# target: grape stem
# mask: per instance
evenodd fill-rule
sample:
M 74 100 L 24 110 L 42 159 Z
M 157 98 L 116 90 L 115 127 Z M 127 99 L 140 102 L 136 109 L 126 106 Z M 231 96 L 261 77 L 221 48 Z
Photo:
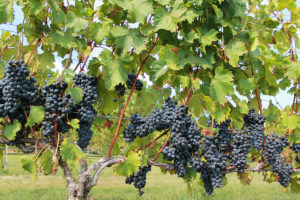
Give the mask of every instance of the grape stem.
M 149 51 L 148 52 L 147 56 L 145 57 L 141 63 L 140 67 L 136 76 L 135 80 L 128 97 L 126 102 L 119 119 L 116 131 L 113 139 L 109 149 L 108 158 L 112 157 L 111 156 L 113 146 L 117 137 L 118 136 L 121 124 L 123 118 L 130 99 L 133 93 L 137 80 L 138 77 L 144 65 L 148 59 L 150 55 L 156 44 L 159 37 L 157 36 L 154 40 L 154 41 Z
M 170 129 L 171 128 L 168 129 L 165 131 L 160 135 L 149 143 L 143 148 L 141 148 L 137 149 L 137 153 L 139 150 L 144 150 L 153 144 L 155 144 L 157 140 L 158 140 L 162 137 L 167 134 Z
M 153 159 L 154 162 L 160 154 L 167 144 L 170 137 L 170 134 L 169 134 L 164 144 L 157 154 Z
M 26 63 L 26 65 L 28 65 L 33 54 L 36 49 L 39 45 L 42 39 L 42 37 L 40 37 L 34 47 L 30 54 L 30 55 Z

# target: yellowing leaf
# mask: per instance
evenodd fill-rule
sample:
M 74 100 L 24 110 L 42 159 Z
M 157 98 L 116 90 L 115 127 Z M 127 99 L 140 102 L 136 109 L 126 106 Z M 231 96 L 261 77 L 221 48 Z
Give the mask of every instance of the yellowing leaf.
M 129 176 L 139 170 L 138 169 L 138 168 L 141 164 L 141 162 L 137 153 L 133 152 L 130 152 L 128 155 L 128 156 L 124 162 L 119 164 L 115 167 L 115 173 L 118 175 Z

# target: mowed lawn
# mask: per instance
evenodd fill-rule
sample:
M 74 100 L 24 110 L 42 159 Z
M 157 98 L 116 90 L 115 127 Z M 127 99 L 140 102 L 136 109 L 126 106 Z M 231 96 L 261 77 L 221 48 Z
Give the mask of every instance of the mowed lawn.
M 162 175 L 159 168 L 153 167 L 151 172 L 148 175 L 146 188 L 144 189 L 145 193 L 142 197 L 138 197 L 137 191 L 132 185 L 128 185 L 124 183 L 125 178 L 114 176 L 112 167 L 104 170 L 99 180 L 97 185 L 91 192 L 91 200 L 132 200 L 136 199 L 153 200 L 167 200 L 172 199 L 177 200 L 192 200 L 196 199 L 219 200 L 225 200 L 229 199 L 238 200 L 300 200 L 300 194 L 291 193 L 290 191 L 284 192 L 282 187 L 277 183 L 270 184 L 263 181 L 263 176 L 260 174 L 253 174 L 253 180 L 250 185 L 245 186 L 241 185 L 235 173 L 227 174 L 228 180 L 227 185 L 220 189 L 216 189 L 214 193 L 210 196 L 206 195 L 203 189 L 198 185 L 196 180 L 192 185 L 193 193 L 187 195 L 187 186 L 183 180 L 174 175 Z M 67 199 L 67 191 L 65 187 L 65 181 L 62 176 L 61 169 L 58 174 L 49 176 L 39 175 L 36 180 L 28 173 L 20 167 L 20 156 L 11 155 L 9 158 L 8 172 L 0 171 L 0 200 L 63 200 Z

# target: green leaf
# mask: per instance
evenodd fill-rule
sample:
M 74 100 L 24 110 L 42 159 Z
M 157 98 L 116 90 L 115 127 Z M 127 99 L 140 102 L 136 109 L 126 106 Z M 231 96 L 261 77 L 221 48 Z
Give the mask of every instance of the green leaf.
M 239 57 L 243 55 L 243 54 L 247 52 L 247 50 L 244 43 L 237 39 L 234 39 L 227 47 L 226 45 L 225 51 L 227 58 L 228 56 L 229 62 L 233 67 L 238 67 L 238 65 Z
M 230 107 L 228 106 L 223 107 L 217 104 L 218 105 L 213 106 L 212 115 L 213 118 L 219 123 L 226 120 L 226 117 L 227 119 L 230 113 Z
M 179 70 L 181 66 L 178 65 L 178 54 L 171 50 L 176 48 L 175 46 L 167 45 L 165 46 L 161 46 L 157 48 L 159 56 L 160 59 L 165 61 L 167 66 L 171 69 L 175 70 Z
M 198 39 L 199 42 L 203 44 L 200 47 L 201 51 L 205 53 L 206 53 L 206 51 L 205 47 L 211 45 L 213 41 L 217 41 L 218 39 L 218 37 L 216 36 L 218 32 L 214 29 L 207 30 L 207 28 L 202 28 L 201 31 L 200 37 Z
M 212 98 L 217 102 L 221 104 L 225 103 L 226 99 L 225 96 L 233 93 L 233 85 L 234 87 L 233 80 L 233 76 L 231 72 L 222 68 L 223 67 L 217 67 L 215 71 L 215 76 L 211 83 L 210 89 L 211 95 Z
M 246 100 L 242 100 L 240 103 L 240 112 L 243 114 L 248 114 L 249 110 L 247 103 L 247 101 Z
M 162 5 L 168 5 L 169 4 L 171 0 L 159 0 L 159 3 Z
M 70 88 L 70 92 L 72 99 L 73 97 L 74 103 L 75 104 L 76 104 L 80 102 L 81 100 L 82 102 L 83 95 L 83 91 L 82 89 L 78 87 L 73 87 L 75 88 Z
M 265 78 L 269 85 L 272 86 L 277 87 L 278 85 L 276 81 L 277 81 L 276 78 L 267 66 L 265 66 Z
M 63 77 L 66 82 L 69 83 L 72 81 L 73 81 L 73 80 L 75 76 L 75 74 L 74 70 L 70 69 L 67 69 L 65 72 L 65 74 L 63 74 Z
M 123 54 L 128 52 L 130 50 L 131 46 L 136 49 L 136 53 L 140 54 L 139 53 L 146 48 L 146 42 L 147 38 L 141 35 L 141 34 L 138 29 L 131 29 L 129 30 L 124 28 L 118 27 L 114 27 L 111 31 L 113 37 L 117 37 L 116 42 L 116 44 L 117 48 L 121 49 Z
M 80 45 L 79 41 L 74 38 L 74 36 L 76 36 L 76 34 L 74 35 L 73 33 L 69 32 L 64 32 L 57 30 L 53 30 L 49 32 L 53 43 L 56 44 L 60 45 L 65 48 L 70 49 L 70 48 L 79 47 Z
M 5 134 L 4 134 L 6 138 L 10 140 L 14 140 L 17 132 L 21 130 L 22 125 L 21 124 L 18 120 L 15 119 L 13 122 L 13 124 L 6 124 L 5 129 Z
M 76 146 L 67 138 L 62 142 L 61 147 L 61 151 L 62 159 L 67 162 L 67 161 L 71 161 L 72 162 L 76 160 L 76 159 L 80 159 L 85 158 L 85 154 L 82 152 L 80 148 Z
M 282 122 L 285 127 L 291 130 L 296 129 L 298 127 L 300 127 L 300 119 L 296 116 L 295 115 L 289 116 L 288 113 L 284 112 L 283 114 L 282 112 Z
M 52 20 L 51 21 L 56 24 L 63 23 L 65 20 L 65 14 L 60 5 L 60 2 L 55 0 L 49 0 L 48 2 L 52 16 Z
M 73 119 L 70 121 L 66 123 L 71 126 L 72 126 L 73 129 L 78 129 L 79 127 L 79 122 L 81 122 L 77 119 Z
M 77 16 L 76 13 L 70 11 L 70 13 L 69 11 L 66 17 L 66 27 L 71 28 L 71 30 L 77 33 L 80 33 L 81 30 L 85 28 L 85 26 L 88 22 L 89 21 L 85 19 L 81 16 Z
M 111 26 L 112 20 L 107 18 L 105 18 L 105 20 L 100 23 L 95 23 L 93 24 L 92 35 L 95 41 L 99 44 L 101 44 L 104 39 L 109 33 Z
M 41 1 L 39 0 L 29 0 L 30 6 L 30 13 L 34 15 L 38 15 L 40 11 L 44 10 L 43 9 L 43 5 Z
M 179 78 L 181 85 L 182 88 L 189 87 L 190 83 L 190 77 L 188 76 L 179 76 Z
M 124 83 L 127 79 L 127 70 L 123 67 L 122 62 L 120 59 L 115 59 L 109 50 L 105 50 L 101 53 L 100 57 L 103 64 L 103 76 L 106 81 L 105 82 L 107 89 L 112 90 L 114 90 L 115 85 L 119 84 L 120 83 Z
M 22 158 L 21 159 L 21 165 L 23 169 L 33 174 L 34 172 L 35 174 L 36 166 L 33 160 L 29 158 L 24 157 Z
M 117 5 L 125 10 L 128 10 L 128 13 L 134 17 L 138 22 L 143 23 L 144 23 L 148 15 L 152 13 L 153 12 L 152 3 L 150 0 L 109 0 L 109 2 L 117 4 Z
M 124 162 L 117 165 L 114 170 L 117 175 L 122 175 L 127 177 L 133 174 L 137 171 L 138 171 L 138 168 L 141 164 L 141 162 L 137 153 L 133 152 L 130 152 L 128 155 L 128 156 Z
M 254 79 L 255 78 L 250 78 L 248 79 L 244 79 L 243 81 L 241 78 L 238 82 L 238 87 L 243 91 L 247 91 L 254 90 L 256 85 L 255 86 Z
M 1 23 L 5 23 L 9 22 L 12 23 L 14 17 L 13 10 L 13 1 L 11 0 L 10 1 L 6 0 L 0 3 L 0 25 Z
M 41 161 L 41 165 L 45 175 L 49 175 L 52 171 L 53 164 L 52 162 L 52 158 L 53 156 L 50 150 L 48 149 L 43 153 Z
M 26 126 L 28 126 L 32 127 L 36 124 L 40 124 L 43 120 L 45 116 L 44 107 L 42 106 L 31 106 L 30 108 L 30 112 L 27 123 L 26 122 Z
M 162 7 L 158 7 L 155 11 L 154 18 L 154 27 L 155 25 L 154 31 L 157 31 L 161 29 L 170 30 L 171 32 L 175 32 L 177 25 L 177 24 L 179 21 L 179 19 L 175 17 L 174 17 L 163 8 Z
M 297 80 L 299 78 L 300 72 L 300 62 L 291 62 L 287 67 L 287 73 L 286 73 L 289 78 L 292 79 Z

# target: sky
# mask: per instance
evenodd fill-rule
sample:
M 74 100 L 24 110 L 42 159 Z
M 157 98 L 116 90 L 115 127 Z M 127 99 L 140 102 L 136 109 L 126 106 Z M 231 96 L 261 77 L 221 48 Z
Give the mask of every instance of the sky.
M 288 90 L 289 89 L 285 90 L 280 90 L 276 97 L 270 96 L 265 95 L 261 95 L 262 103 L 263 108 L 267 108 L 269 104 L 269 101 L 272 101 L 275 106 L 277 101 L 278 102 L 282 108 L 284 108 L 288 105 L 291 105 L 293 100 L 293 96 L 287 92 Z M 16 34 L 16 25 L 22 23 L 23 18 L 23 14 L 21 10 L 21 7 L 15 5 L 14 8 L 14 13 L 15 17 L 13 22 L 10 26 L 10 24 L 0 24 L 0 36 L 1 34 L 1 30 L 5 30 L 9 31 L 13 34 Z M 55 55 L 55 70 L 62 71 L 63 67 L 61 63 L 64 58 L 58 57 L 60 56 Z M 89 60 L 90 60 L 94 57 L 98 57 L 98 56 L 104 48 L 95 48 L 93 52 L 91 54 Z M 103 1 L 99 0 L 95 2 L 95 8 L 101 5 Z M 144 81 L 145 81 L 150 85 L 152 84 L 149 80 L 149 76 L 146 75 Z M 77 61 L 77 54 L 73 52 L 72 59 L 72 60 Z M 76 63 L 71 63 L 70 69 L 74 69 L 77 63 L 75 62 Z M 264 0 L 263 2 L 264 4 L 268 4 L 268 0 Z M 300 0 L 297 0 L 297 4 L 299 7 L 300 3 Z M 74 1 L 70 0 L 70 4 L 73 4 Z M 173 90 L 172 95 L 173 96 L 175 91 L 176 90 Z M 289 15 L 288 11 L 284 14 Z M 242 96 L 238 95 L 240 98 L 244 98 Z M 277 100 L 276 102 L 275 97 Z

